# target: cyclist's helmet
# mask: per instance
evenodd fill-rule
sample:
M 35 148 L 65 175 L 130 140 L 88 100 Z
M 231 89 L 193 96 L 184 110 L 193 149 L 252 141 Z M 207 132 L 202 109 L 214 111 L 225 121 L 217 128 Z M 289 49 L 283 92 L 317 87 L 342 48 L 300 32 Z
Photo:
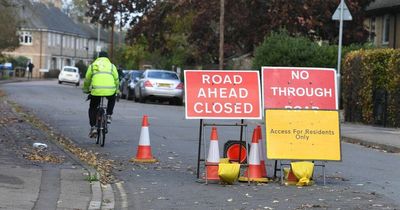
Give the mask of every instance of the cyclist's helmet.
M 99 56 L 97 57 L 108 57 L 108 53 L 104 51 L 100 51 L 102 52 L 99 52 Z

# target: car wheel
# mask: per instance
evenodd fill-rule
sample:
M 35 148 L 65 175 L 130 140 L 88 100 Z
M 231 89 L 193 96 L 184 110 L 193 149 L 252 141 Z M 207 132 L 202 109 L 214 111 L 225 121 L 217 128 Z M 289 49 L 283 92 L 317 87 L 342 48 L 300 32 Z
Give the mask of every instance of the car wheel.
M 178 98 L 173 98 L 169 100 L 170 105 L 176 105 L 181 106 L 182 104 L 182 100 Z
M 132 93 L 130 89 L 128 89 L 127 100 L 132 100 L 133 98 Z
M 122 99 L 126 99 L 126 95 L 122 93 L 124 92 L 121 91 L 121 97 Z
M 80 84 L 78 81 L 75 85 L 78 87 Z
M 62 81 L 58 80 L 58 84 L 62 84 Z
M 137 95 L 136 97 L 136 92 L 134 90 L 134 101 L 137 102 L 139 101 Z
M 145 99 L 142 95 L 140 91 L 139 100 L 140 103 L 145 103 L 146 100 Z
M 183 105 L 183 103 L 182 99 L 178 98 L 176 98 L 175 103 L 176 101 L 176 105 L 181 106 Z

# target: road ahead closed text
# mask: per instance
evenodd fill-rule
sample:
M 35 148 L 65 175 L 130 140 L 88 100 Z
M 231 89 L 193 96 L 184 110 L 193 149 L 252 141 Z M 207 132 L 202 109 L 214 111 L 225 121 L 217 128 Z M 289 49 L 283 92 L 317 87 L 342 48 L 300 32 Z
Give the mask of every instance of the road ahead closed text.
M 222 119 L 257 119 L 261 118 L 261 110 L 260 89 L 258 72 L 254 71 L 203 71 L 187 70 L 185 73 L 186 118 L 191 119 L 205 119 L 209 118 Z

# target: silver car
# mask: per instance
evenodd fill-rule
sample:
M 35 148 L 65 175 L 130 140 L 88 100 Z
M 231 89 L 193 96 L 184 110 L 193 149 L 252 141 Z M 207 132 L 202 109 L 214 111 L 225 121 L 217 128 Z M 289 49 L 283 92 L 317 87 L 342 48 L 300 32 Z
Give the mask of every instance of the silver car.
M 135 91 L 135 101 L 139 101 L 143 103 L 148 99 L 152 99 L 167 100 L 171 103 L 182 105 L 183 101 L 183 91 L 184 85 L 180 80 L 178 75 L 174 72 L 165 70 L 158 70 L 151 69 L 144 71 L 141 77 L 135 86 L 134 93 Z

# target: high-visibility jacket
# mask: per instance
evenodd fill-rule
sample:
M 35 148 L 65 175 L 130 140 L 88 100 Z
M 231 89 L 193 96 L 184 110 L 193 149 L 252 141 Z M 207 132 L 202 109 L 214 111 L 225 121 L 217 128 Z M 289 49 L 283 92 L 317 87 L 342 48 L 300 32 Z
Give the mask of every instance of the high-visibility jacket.
M 100 57 L 95 60 L 88 68 L 86 74 L 83 87 L 83 92 L 88 93 L 90 90 L 90 94 L 96 96 L 108 96 L 116 94 L 119 89 L 119 79 L 117 69 L 110 61 L 107 57 Z

